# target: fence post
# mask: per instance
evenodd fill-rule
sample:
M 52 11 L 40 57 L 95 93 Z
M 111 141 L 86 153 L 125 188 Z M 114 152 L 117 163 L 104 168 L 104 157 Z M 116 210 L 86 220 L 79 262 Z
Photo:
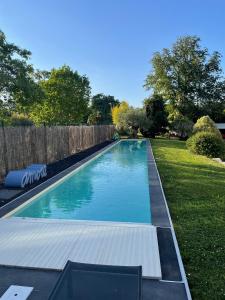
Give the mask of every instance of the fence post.
M 6 173 L 8 173 L 9 169 L 8 171 L 8 166 L 7 153 L 6 138 L 5 130 L 4 126 L 4 122 L 2 120 L 1 122 L 2 129 L 3 135 L 3 153 L 5 168 Z
M 70 125 L 67 126 L 68 142 L 68 152 L 67 153 L 69 156 L 73 154 L 70 152 Z
M 45 122 L 43 125 L 44 125 L 44 136 L 45 146 L 44 144 L 45 148 L 45 161 L 47 165 L 48 162 L 48 155 L 47 150 L 48 152 L 47 145 L 47 130 Z

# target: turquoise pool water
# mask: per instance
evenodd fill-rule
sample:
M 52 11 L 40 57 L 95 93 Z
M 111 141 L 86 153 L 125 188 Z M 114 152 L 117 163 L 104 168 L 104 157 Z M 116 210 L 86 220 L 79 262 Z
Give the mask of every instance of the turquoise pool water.
M 104 221 L 135 222 L 151 223 L 147 161 L 147 145 L 145 140 L 132 140 L 128 141 L 121 141 L 105 152 L 100 156 L 91 161 L 78 170 L 73 172 L 58 184 L 47 190 L 24 207 L 15 213 L 14 216 L 23 217 L 60 219 L 93 220 Z

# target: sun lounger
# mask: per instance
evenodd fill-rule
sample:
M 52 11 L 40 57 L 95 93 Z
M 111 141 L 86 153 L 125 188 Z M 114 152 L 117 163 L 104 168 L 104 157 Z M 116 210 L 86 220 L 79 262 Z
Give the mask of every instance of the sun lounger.
M 65 299 L 70 300 L 74 299 L 79 300 L 116 300 L 137 300 L 141 299 L 142 289 L 141 290 L 142 282 L 142 270 L 141 266 L 135 267 L 100 265 L 76 263 L 68 261 L 53 291 L 48 300 L 60 300 Z

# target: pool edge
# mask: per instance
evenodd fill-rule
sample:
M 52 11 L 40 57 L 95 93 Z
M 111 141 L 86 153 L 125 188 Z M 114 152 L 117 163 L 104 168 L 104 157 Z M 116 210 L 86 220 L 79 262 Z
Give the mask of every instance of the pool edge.
M 122 140 L 118 140 L 120 141 L 114 141 L 108 145 L 97 151 L 78 162 L 60 172 L 52 177 L 36 186 L 28 191 L 17 197 L 8 203 L 1 207 L 0 208 L 0 218 L 6 218 L 10 216 L 15 212 L 30 202 L 34 200 L 33 198 L 39 197 L 38 196 L 38 195 L 55 184 L 59 182 L 58 181 L 62 180 L 71 173 L 80 167 L 92 160 L 96 158 L 103 153 L 116 144 Z
M 187 279 L 185 270 L 178 244 L 173 224 L 169 209 L 165 195 L 160 176 L 158 169 L 153 152 L 150 140 L 146 143 L 148 144 L 148 167 L 150 176 L 153 176 L 154 180 L 151 181 L 149 176 L 150 200 L 151 198 L 151 211 L 153 212 L 152 217 L 152 225 L 157 226 L 155 227 L 161 228 L 170 229 L 172 236 L 173 241 L 178 262 L 181 274 L 182 280 L 180 283 L 184 283 L 186 294 L 188 300 L 192 300 L 192 297 L 190 291 L 189 285 Z M 167 215 L 164 219 L 168 218 L 169 226 L 165 226 L 164 222 L 161 223 L 162 219 L 160 217 L 160 223 L 157 215 L 153 216 L 154 214 L 154 203 L 157 203 L 158 200 L 161 201 L 163 200 L 164 205 L 164 209 Z M 158 190 L 157 194 L 153 194 L 153 190 L 156 186 Z M 170 281 L 175 283 L 176 281 Z M 167 280 L 164 281 L 171 282 Z

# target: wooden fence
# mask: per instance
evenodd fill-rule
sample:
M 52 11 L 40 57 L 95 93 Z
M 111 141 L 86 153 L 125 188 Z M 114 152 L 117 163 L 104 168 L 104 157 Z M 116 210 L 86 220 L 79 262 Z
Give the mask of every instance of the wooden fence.
M 114 132 L 114 125 L 100 125 L 98 126 L 69 126 L 35 127 L 31 126 L 11 127 L 0 127 L 0 180 L 2 180 L 8 171 L 23 168 L 32 163 L 50 163 L 59 160 L 103 142 L 112 139 Z

